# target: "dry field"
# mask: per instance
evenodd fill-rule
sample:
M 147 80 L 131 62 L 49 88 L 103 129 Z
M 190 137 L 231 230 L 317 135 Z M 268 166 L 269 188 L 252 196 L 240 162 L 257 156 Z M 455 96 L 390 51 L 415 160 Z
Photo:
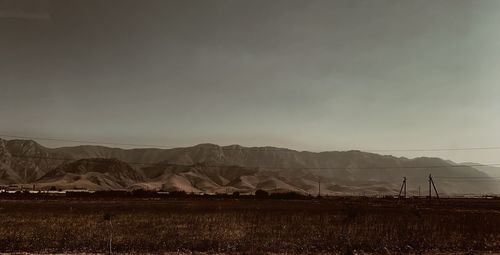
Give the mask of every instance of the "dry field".
M 465 200 L 444 200 L 439 204 L 421 200 L 403 201 L 376 199 L 344 198 L 296 201 L 286 200 L 145 200 L 137 199 L 109 200 L 82 200 L 60 198 L 51 200 L 32 200 L 14 199 L 0 200 L 0 252 L 63 253 L 109 253 L 111 239 L 112 253 L 179 253 L 199 252 L 206 254 L 268 254 L 285 253 L 289 254 L 374 253 L 392 254 L 451 253 L 476 253 L 500 251 L 500 200 L 469 199 Z

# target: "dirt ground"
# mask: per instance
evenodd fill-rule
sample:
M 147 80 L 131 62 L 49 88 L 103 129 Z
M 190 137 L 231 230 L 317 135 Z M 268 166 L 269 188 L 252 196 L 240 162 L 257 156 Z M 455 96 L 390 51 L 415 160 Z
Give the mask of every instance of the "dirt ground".
M 240 200 L 234 199 L 212 200 L 184 199 L 159 200 L 137 199 L 60 199 L 12 199 L 0 200 L 0 252 L 12 254 L 35 253 L 58 254 L 103 254 L 109 252 L 110 246 L 113 253 L 121 254 L 327 254 L 497 254 L 500 250 L 500 201 L 483 199 L 443 199 L 440 203 L 423 200 L 408 200 L 353 198 L 335 198 L 316 200 Z

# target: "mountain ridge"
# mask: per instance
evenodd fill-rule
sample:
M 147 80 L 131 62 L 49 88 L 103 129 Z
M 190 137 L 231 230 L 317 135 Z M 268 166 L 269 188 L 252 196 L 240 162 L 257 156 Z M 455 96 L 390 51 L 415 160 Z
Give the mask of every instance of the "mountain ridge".
M 432 172 L 436 177 L 439 189 L 446 194 L 481 193 L 494 193 L 499 192 L 498 186 L 491 183 L 458 182 L 444 177 L 462 177 L 489 178 L 486 174 L 472 167 L 464 166 L 441 159 L 430 157 L 421 157 L 412 159 L 383 155 L 355 150 L 319 152 L 299 151 L 268 146 L 262 147 L 246 147 L 238 145 L 221 146 L 214 144 L 199 144 L 194 146 L 169 149 L 149 148 L 124 149 L 93 145 L 53 148 L 48 148 L 29 140 L 0 140 L 0 184 L 37 183 L 42 189 L 51 186 L 72 187 L 72 179 L 75 187 L 80 186 L 91 189 L 133 189 L 137 188 L 163 190 L 183 190 L 191 192 L 253 192 L 259 188 L 273 192 L 283 192 L 290 191 L 313 194 L 318 192 L 317 182 L 321 180 L 322 194 L 345 194 L 362 193 L 389 194 L 397 192 L 403 177 L 407 177 L 409 181 L 409 192 L 415 194 L 420 187 L 426 187 L 428 174 Z M 87 167 L 93 161 L 106 159 L 106 169 Z M 112 166 L 122 170 L 125 176 L 115 175 L 105 171 Z M 75 174 L 75 168 L 82 171 Z

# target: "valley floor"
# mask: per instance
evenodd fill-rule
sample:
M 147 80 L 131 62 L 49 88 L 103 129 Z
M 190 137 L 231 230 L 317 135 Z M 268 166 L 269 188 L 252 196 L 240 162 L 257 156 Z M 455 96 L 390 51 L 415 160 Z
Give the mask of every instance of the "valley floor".
M 146 254 L 150 253 L 173 254 L 345 254 L 448 254 L 493 254 L 500 251 L 500 201 L 491 199 L 444 199 L 440 201 L 380 199 L 356 198 L 335 198 L 316 200 L 293 200 L 179 199 L 159 200 L 137 199 L 80 199 L 58 198 L 33 200 L 35 199 L 0 199 L 0 252 L 12 254 L 50 253 L 71 254 L 106 253 L 110 251 L 119 254 Z
M 157 253 L 153 252 L 145 253 L 138 252 L 130 253 L 117 253 L 113 252 L 112 254 L 119 255 L 147 255 L 151 254 L 174 255 L 237 255 L 250 254 L 248 253 L 231 253 L 197 252 L 161 252 Z M 447 252 L 429 251 L 427 252 L 409 252 L 403 254 L 410 255 L 500 255 L 500 252 L 482 251 L 453 252 Z M 0 255 L 38 255 L 42 254 L 59 255 L 105 255 L 110 253 L 0 253 Z M 400 254 L 388 251 L 382 252 L 361 252 L 353 251 L 352 255 L 377 255 Z M 317 253 L 301 253 L 299 254 L 320 255 L 342 255 L 345 253 L 339 252 Z M 286 253 L 258 253 L 264 255 L 289 255 L 294 253 L 284 252 Z

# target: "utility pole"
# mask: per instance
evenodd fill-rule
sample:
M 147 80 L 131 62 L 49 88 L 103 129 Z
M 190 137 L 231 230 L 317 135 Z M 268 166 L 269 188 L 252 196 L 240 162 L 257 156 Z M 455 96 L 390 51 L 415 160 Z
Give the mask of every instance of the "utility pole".
M 318 178 L 318 197 L 321 197 L 321 180 L 322 179 Z
M 404 199 L 405 198 L 407 197 L 406 192 L 407 191 L 406 184 L 406 177 L 403 177 L 403 180 L 402 185 L 400 191 L 398 195 L 398 198 L 401 198 L 401 193 L 405 194 L 404 195 Z
M 436 198 L 439 199 L 439 195 L 437 191 L 436 187 L 431 174 L 429 174 L 429 181 L 428 179 L 429 185 L 429 199 L 431 199 L 432 195 L 432 188 L 433 188 L 436 195 Z
M 436 188 L 435 184 L 432 178 L 432 175 L 431 178 L 431 182 L 433 187 L 436 194 L 437 199 L 439 199 L 439 195 Z
M 429 176 L 428 182 L 429 188 L 428 190 L 429 194 L 429 200 L 432 199 L 432 195 L 431 188 L 432 177 L 430 173 Z
M 419 184 L 418 195 L 419 199 L 421 195 L 421 187 Z
M 404 177 L 404 197 L 406 200 L 407 196 L 407 188 L 406 181 L 406 177 Z

